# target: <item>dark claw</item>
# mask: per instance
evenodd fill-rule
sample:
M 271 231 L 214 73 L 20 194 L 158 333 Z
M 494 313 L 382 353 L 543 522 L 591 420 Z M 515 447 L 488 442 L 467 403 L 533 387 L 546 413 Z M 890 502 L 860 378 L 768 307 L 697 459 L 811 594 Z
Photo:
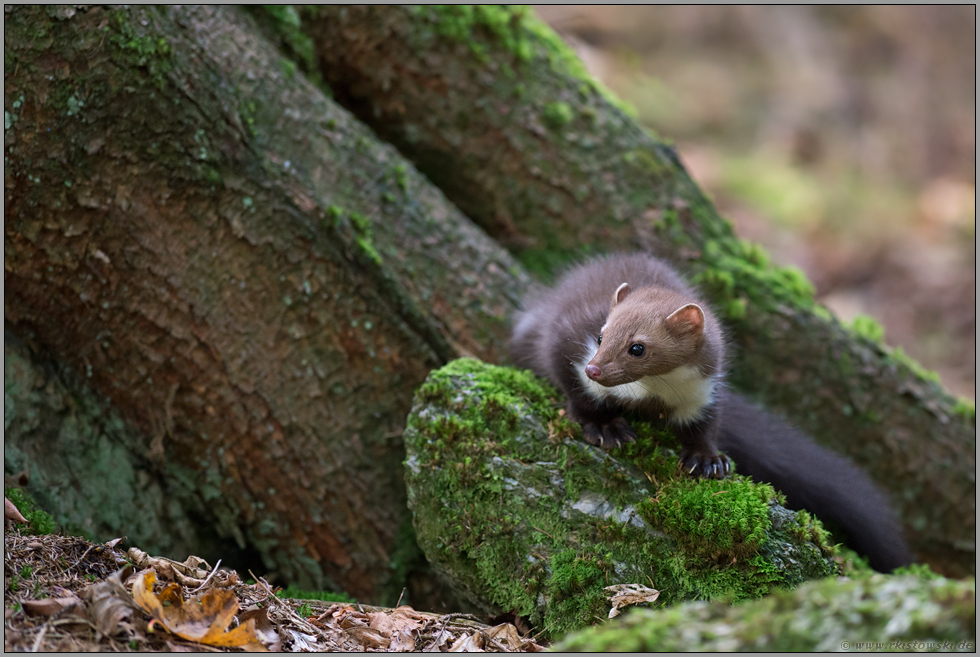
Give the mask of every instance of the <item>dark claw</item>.
M 603 439 L 603 447 L 608 448 L 614 448 L 632 442 L 636 439 L 636 435 L 627 421 L 621 417 L 619 417 L 602 426 Z
M 603 439 L 602 431 L 600 430 L 599 426 L 593 423 L 582 424 L 583 432 L 583 437 L 586 442 L 592 445 L 601 446 Z
M 681 453 L 680 465 L 684 471 L 695 477 L 714 479 L 723 479 L 729 476 L 731 472 L 731 466 L 728 457 L 721 453 L 714 454 L 699 452 L 695 453 Z
M 583 436 L 586 442 L 593 445 L 600 446 L 606 449 L 611 449 L 634 441 L 637 436 L 625 419 L 619 417 L 607 423 L 600 424 L 588 423 L 583 424 Z

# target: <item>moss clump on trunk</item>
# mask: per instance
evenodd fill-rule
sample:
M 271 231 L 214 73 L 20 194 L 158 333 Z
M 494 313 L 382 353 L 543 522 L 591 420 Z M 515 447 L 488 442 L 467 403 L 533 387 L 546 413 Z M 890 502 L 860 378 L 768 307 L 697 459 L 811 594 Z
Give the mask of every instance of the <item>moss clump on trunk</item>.
M 562 416 L 560 395 L 527 372 L 488 365 L 472 359 L 459 359 L 434 372 L 418 391 L 405 435 L 408 495 L 421 548 L 440 574 L 479 609 L 489 612 L 513 611 L 553 637 L 606 617 L 609 609 L 604 586 L 633 582 L 662 590 L 657 608 L 688 600 L 749 599 L 837 572 L 834 551 L 820 525 L 807 514 L 786 511 L 772 487 L 737 476 L 722 482 L 693 481 L 677 469 L 676 442 L 670 433 L 639 424 L 637 442 L 609 453 L 576 439 L 581 429 Z
M 555 650 L 599 652 L 612 650 L 628 652 L 667 651 L 717 651 L 814 652 L 858 650 L 864 651 L 975 650 L 975 580 L 924 579 L 913 575 L 900 576 L 876 575 L 860 580 L 829 580 L 810 583 L 794 591 L 781 591 L 764 599 L 735 606 L 723 603 L 688 603 L 657 613 L 640 609 L 606 626 L 586 630 L 565 638 Z

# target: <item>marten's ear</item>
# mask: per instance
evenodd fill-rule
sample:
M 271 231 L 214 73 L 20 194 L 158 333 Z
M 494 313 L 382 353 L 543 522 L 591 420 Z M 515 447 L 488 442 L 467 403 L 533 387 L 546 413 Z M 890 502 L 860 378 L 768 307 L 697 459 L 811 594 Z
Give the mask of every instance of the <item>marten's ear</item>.
M 665 325 L 672 334 L 679 337 L 688 335 L 696 337 L 702 335 L 705 323 L 703 310 L 696 304 L 690 303 L 673 312 L 665 321 Z
M 614 293 L 612 301 L 612 306 L 616 306 L 619 302 L 620 303 L 626 299 L 630 292 L 630 288 L 628 283 L 624 282 L 618 287 Z

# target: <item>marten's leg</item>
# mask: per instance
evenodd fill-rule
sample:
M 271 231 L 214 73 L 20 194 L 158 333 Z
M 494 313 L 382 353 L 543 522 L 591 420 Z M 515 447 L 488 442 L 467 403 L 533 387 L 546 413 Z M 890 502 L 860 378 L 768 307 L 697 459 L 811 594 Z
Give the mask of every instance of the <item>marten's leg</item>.
M 680 466 L 687 472 L 697 477 L 720 479 L 726 478 L 732 472 L 729 458 L 718 450 L 717 439 L 720 423 L 718 403 L 705 410 L 701 419 L 681 425 L 673 425 L 674 432 L 681 444 Z
M 590 444 L 609 449 L 634 441 L 637 436 L 629 424 L 620 414 L 620 410 L 610 408 L 602 404 L 597 404 L 584 395 L 577 395 L 573 393 L 568 399 L 567 412 L 570 420 L 578 422 L 582 425 L 584 440 Z

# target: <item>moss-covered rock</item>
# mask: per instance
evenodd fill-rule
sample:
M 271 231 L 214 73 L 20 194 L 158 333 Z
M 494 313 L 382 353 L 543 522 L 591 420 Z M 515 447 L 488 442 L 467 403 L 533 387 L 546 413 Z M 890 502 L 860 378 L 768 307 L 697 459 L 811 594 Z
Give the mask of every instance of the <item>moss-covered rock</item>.
M 638 441 L 609 453 L 577 439 L 580 428 L 563 417 L 563 401 L 557 392 L 526 371 L 492 366 L 472 359 L 459 359 L 434 372 L 418 390 L 405 434 L 407 488 L 420 546 L 440 574 L 480 610 L 515 612 L 552 636 L 606 618 L 610 607 L 603 587 L 631 582 L 661 590 L 657 608 L 688 600 L 745 600 L 838 572 L 833 549 L 820 525 L 806 513 L 792 513 L 779 505 L 779 496 L 771 487 L 737 476 L 725 481 L 692 480 L 677 469 L 676 441 L 670 433 L 637 423 Z
M 554 649 L 568 651 L 755 651 L 778 652 L 803 651 L 974 651 L 976 642 L 975 625 L 975 580 L 926 579 L 915 575 L 896 576 L 876 575 L 859 580 L 833 579 L 810 583 L 793 591 L 781 591 L 762 599 L 735 606 L 723 603 L 690 602 L 663 611 L 637 610 L 600 628 L 590 628 L 564 638 Z

